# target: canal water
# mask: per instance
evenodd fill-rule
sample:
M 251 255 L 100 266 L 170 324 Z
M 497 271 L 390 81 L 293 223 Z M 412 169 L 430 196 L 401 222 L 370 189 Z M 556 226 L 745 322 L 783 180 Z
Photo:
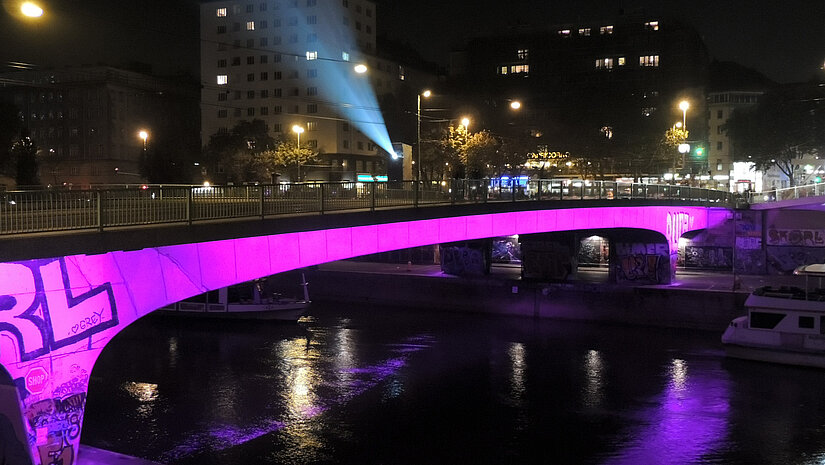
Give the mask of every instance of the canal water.
M 261 322 L 216 322 L 150 315 L 117 336 L 103 352 L 92 376 L 82 439 L 84 443 L 169 464 L 428 464 L 451 463 L 494 464 L 816 464 L 825 462 L 825 371 L 724 359 L 717 334 L 652 328 L 608 326 L 568 322 L 405 311 L 397 308 L 314 304 L 311 317 L 297 324 Z

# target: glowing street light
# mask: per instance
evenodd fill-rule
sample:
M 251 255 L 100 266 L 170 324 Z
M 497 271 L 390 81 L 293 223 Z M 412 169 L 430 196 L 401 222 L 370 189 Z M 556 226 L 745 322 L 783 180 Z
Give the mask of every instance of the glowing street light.
M 510 103 L 510 108 L 514 110 L 519 110 L 521 107 L 521 102 L 517 100 L 515 100 Z
M 293 125 L 292 130 L 296 134 L 297 138 L 298 164 L 298 177 L 300 182 L 301 175 L 300 154 L 300 135 L 304 132 L 304 128 L 298 125 Z
M 24 16 L 34 18 L 41 17 L 43 14 L 43 9 L 35 3 L 30 2 L 26 2 L 21 5 L 21 12 Z
M 304 128 L 298 125 L 293 125 L 292 130 L 297 136 L 297 147 L 299 151 L 300 149 L 300 135 L 304 132 Z
M 417 95 L 417 142 L 416 147 L 417 153 L 416 166 L 417 164 L 416 173 L 416 180 L 420 182 L 421 176 L 421 137 L 420 133 L 421 121 L 421 97 L 429 98 L 432 94 L 430 90 L 425 90 Z
M 138 134 L 138 136 L 143 142 L 143 150 L 145 151 L 147 148 L 147 141 L 149 137 L 149 134 L 147 130 L 140 130 Z
M 363 74 L 367 72 L 368 70 L 367 66 L 364 64 L 358 64 L 353 67 L 355 72 L 359 74 Z
M 466 132 L 467 130 L 468 132 L 468 127 L 470 123 L 470 119 L 467 117 L 463 117 L 461 120 L 461 125 L 464 126 Z
M 679 103 L 679 107 L 683 112 L 683 126 L 686 130 L 686 113 L 690 106 L 689 102 L 685 100 L 684 100 Z

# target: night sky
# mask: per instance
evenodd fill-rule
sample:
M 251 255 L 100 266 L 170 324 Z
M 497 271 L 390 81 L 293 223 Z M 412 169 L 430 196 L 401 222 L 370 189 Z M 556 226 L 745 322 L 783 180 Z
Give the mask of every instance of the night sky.
M 706 42 L 712 58 L 736 62 L 755 69 L 780 82 L 804 81 L 823 71 L 822 66 L 825 61 L 825 0 L 795 0 L 783 2 L 772 0 L 690 0 L 630 0 L 618 1 L 596 0 L 522 0 L 461 2 L 440 0 L 376 0 L 379 32 L 418 48 L 426 59 L 447 65 L 450 49 L 460 48 L 466 38 L 485 32 L 505 31 L 516 24 L 548 25 L 614 17 L 622 10 L 628 13 L 643 11 L 659 17 L 672 16 L 696 27 Z M 160 73 L 187 71 L 198 75 L 198 0 L 138 0 L 127 2 L 104 0 L 50 0 L 49 16 L 38 24 L 23 22 L 8 13 L 14 1 L 2 0 L 5 10 L 0 12 L 0 62 L 21 61 L 41 66 L 101 62 L 119 64 L 135 61 L 149 63 Z

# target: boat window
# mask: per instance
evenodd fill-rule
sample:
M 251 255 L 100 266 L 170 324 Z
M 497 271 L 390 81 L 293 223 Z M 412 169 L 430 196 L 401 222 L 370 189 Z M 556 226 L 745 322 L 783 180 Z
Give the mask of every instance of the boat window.
M 814 317 L 808 316 L 799 316 L 799 320 L 798 325 L 799 328 L 806 328 L 813 329 L 814 327 Z
M 750 317 L 750 328 L 767 329 L 772 329 L 787 315 L 779 313 L 757 312 L 751 312 Z
M 252 283 L 244 283 L 236 285 L 230 286 L 228 289 L 228 302 L 233 303 L 251 302 L 254 296 Z
M 209 291 L 207 294 L 207 302 L 210 303 L 219 303 L 219 290 L 212 290 L 214 291 Z

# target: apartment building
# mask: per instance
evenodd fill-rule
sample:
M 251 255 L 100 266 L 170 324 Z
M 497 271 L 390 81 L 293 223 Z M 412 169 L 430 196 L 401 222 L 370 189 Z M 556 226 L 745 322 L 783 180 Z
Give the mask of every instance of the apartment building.
M 395 92 L 406 78 L 403 66 L 376 57 L 376 6 L 369 0 L 222 0 L 201 4 L 201 77 L 202 83 L 201 142 L 205 146 L 213 134 L 229 131 L 240 121 L 258 119 L 265 121 L 273 138 L 298 138 L 292 127 L 301 127 L 300 144 L 317 150 L 322 156 L 317 166 L 307 168 L 304 178 L 308 180 L 328 180 L 355 179 L 358 173 L 376 173 L 385 171 L 386 154 L 366 132 L 358 111 L 381 114 L 374 94 Z M 353 70 L 357 64 L 366 64 L 368 71 L 362 75 Z M 372 95 L 363 95 L 352 90 L 368 88 Z

